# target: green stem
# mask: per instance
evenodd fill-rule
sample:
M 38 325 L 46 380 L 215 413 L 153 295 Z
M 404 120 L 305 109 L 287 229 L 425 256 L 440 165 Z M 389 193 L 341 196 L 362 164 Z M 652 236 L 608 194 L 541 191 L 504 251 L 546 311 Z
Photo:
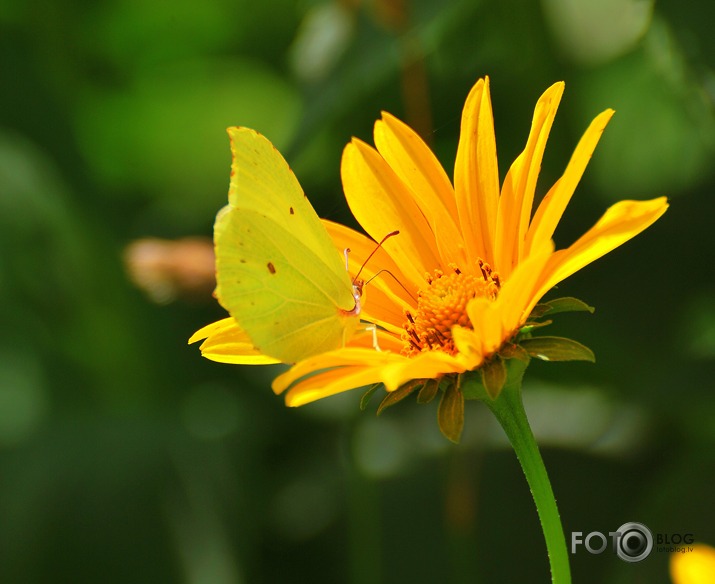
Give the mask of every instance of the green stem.
M 529 485 L 537 510 L 546 542 L 553 584 L 571 584 L 571 579 L 567 547 L 556 503 L 548 476 L 535 439 L 531 430 L 523 405 L 521 394 L 521 378 L 518 382 L 507 384 L 495 400 L 487 399 L 482 400 L 494 414 L 511 442 Z

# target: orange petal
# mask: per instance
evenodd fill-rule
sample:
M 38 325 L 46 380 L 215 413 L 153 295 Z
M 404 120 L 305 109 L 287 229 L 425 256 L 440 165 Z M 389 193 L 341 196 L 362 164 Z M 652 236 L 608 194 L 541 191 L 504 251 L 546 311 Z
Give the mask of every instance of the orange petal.
M 208 359 L 223 363 L 257 365 L 278 363 L 279 361 L 261 354 L 253 345 L 246 334 L 238 325 L 233 318 L 229 317 L 208 325 L 204 327 L 192 335 L 188 342 L 192 343 L 206 338 L 200 347 L 203 356 Z
M 400 354 L 405 344 L 401 337 L 402 330 L 396 333 L 378 328 L 373 332 L 372 325 L 362 323 L 345 348 L 366 348 L 375 351 L 374 341 L 377 340 L 377 344 L 381 352 Z
M 467 263 L 465 245 L 458 227 L 458 218 L 456 202 L 453 188 L 444 170 L 432 152 L 420 137 L 408 126 L 390 114 L 383 111 L 382 120 L 376 121 L 374 129 L 374 139 L 377 150 L 401 180 L 409 189 L 413 198 L 430 224 L 443 265 L 447 265 L 451 262 L 464 267 Z
M 383 383 L 388 391 L 394 391 L 409 380 L 437 378 L 448 373 L 462 372 L 466 369 L 462 360 L 438 351 L 426 352 L 412 358 L 384 351 L 380 352 L 367 349 L 346 348 L 317 356 L 299 363 L 275 379 L 272 388 L 277 395 L 290 387 L 286 399 L 287 405 L 299 405 L 360 386 L 376 383 Z
M 481 365 L 484 359 L 482 340 L 477 336 L 473 330 L 458 325 L 453 327 L 451 331 L 452 337 L 460 355 L 465 359 L 468 365 L 464 369 L 473 369 Z
M 545 270 L 544 284 L 539 294 L 542 295 L 552 287 L 580 269 L 624 243 L 650 226 L 667 210 L 668 204 L 665 196 L 647 201 L 621 201 L 610 207 L 603 216 L 591 229 L 568 248 L 553 254 Z
M 481 297 L 470 301 L 467 307 L 468 314 L 473 327 L 475 338 L 479 344 L 481 353 L 483 357 L 487 357 L 496 351 L 506 339 L 504 333 L 501 321 L 501 316 L 494 301 Z
M 544 271 L 548 261 L 554 251 L 554 243 L 549 239 L 539 253 L 533 255 L 518 265 L 512 274 L 511 278 L 505 282 L 494 304 L 499 313 L 504 341 L 509 338 L 523 325 L 533 308 L 540 299 L 539 293 L 544 279 Z
M 379 367 L 355 366 L 353 367 L 342 367 L 328 371 L 319 373 L 295 385 L 285 396 L 286 406 L 296 407 L 349 390 L 377 383 L 379 378 Z
M 357 354 L 347 349 L 343 349 L 324 359 L 322 365 L 331 364 L 334 368 L 325 371 L 325 366 L 312 370 L 320 372 L 299 381 L 286 393 L 286 405 L 297 406 L 351 389 L 376 383 L 383 383 L 388 391 L 393 391 L 408 381 L 415 379 L 425 379 L 436 378 L 446 373 L 461 372 L 465 370 L 455 358 L 438 351 L 420 354 L 415 359 L 392 353 L 372 351 L 366 359 L 355 358 Z M 286 379 L 297 379 L 306 375 L 303 368 L 298 376 L 290 371 L 274 380 L 273 389 L 277 394 L 287 388 Z M 339 361 L 345 364 L 336 366 Z
M 530 225 L 525 246 L 526 255 L 533 249 L 538 249 L 551 239 L 557 226 L 586 168 L 606 126 L 614 113 L 610 108 L 595 118 L 580 140 L 562 177 L 557 181 L 544 198 L 538 208 Z
M 344 149 L 341 166 L 341 174 L 346 198 L 354 216 L 372 238 L 379 241 L 387 234 L 397 229 L 401 233 L 385 243 L 384 248 L 400 267 L 413 286 L 418 287 L 424 282 L 424 274 L 440 267 L 435 241 L 430 227 L 408 189 L 377 151 L 358 139 L 354 139 Z
M 407 358 L 397 353 L 382 351 L 377 351 L 371 348 L 363 348 L 347 347 L 318 355 L 301 361 L 292 366 L 289 370 L 280 375 L 274 380 L 272 385 L 273 391 L 277 394 L 281 393 L 301 378 L 326 369 L 362 366 L 368 368 L 373 367 L 382 368 L 387 364 Z
M 495 266 L 502 277 L 507 278 L 523 253 L 523 242 L 525 238 L 530 218 L 536 185 L 546 144 L 560 100 L 564 90 L 564 82 L 559 82 L 547 89 L 537 103 L 534 114 L 530 133 L 525 149 L 516 159 L 506 176 L 498 206 L 496 235 Z
M 460 225 L 467 248 L 467 252 L 470 264 L 475 264 L 478 257 L 490 263 L 494 263 L 492 244 L 496 227 L 497 208 L 499 197 L 499 177 L 493 116 L 489 90 L 489 77 L 478 81 L 469 93 L 462 114 L 460 136 L 454 171 L 454 182 Z
M 511 338 L 525 321 L 536 302 L 535 295 L 543 278 L 543 270 L 553 250 L 553 243 L 550 248 L 520 264 L 509 279 L 502 287 L 496 300 L 493 301 L 482 297 L 470 300 L 467 306 L 467 311 L 473 330 L 459 330 L 456 326 L 452 331 L 458 350 L 467 357 L 477 361 L 470 365 L 470 369 L 479 365 L 483 359 L 498 350 L 504 342 Z
M 453 356 L 443 352 L 436 350 L 421 353 L 415 357 L 409 358 L 405 357 L 401 360 L 389 364 L 382 368 L 380 381 L 384 384 L 387 391 L 394 391 L 411 379 L 434 379 L 449 373 L 461 373 L 467 369 L 463 358 Z

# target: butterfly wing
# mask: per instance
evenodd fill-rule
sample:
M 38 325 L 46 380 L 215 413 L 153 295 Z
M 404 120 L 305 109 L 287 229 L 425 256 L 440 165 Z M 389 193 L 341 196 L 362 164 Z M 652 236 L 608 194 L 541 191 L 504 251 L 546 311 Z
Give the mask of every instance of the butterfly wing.
M 355 306 L 350 279 L 340 255 L 284 159 L 266 138 L 247 128 L 230 128 L 233 158 L 228 206 L 218 213 L 214 229 L 217 269 L 217 297 L 262 353 L 285 362 L 295 362 L 309 356 L 340 347 L 357 327 L 358 317 L 349 313 Z

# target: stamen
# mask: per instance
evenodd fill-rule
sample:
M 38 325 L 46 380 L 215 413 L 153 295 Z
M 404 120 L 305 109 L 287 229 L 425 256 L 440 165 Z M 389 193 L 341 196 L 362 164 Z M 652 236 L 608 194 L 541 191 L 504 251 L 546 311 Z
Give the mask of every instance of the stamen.
M 418 292 L 416 312 L 406 311 L 403 338 L 405 343 L 403 354 L 411 355 L 423 351 L 441 350 L 453 355 L 456 351 L 452 335 L 452 327 L 457 326 L 473 328 L 466 311 L 469 301 L 478 297 L 494 300 L 497 296 L 500 288 L 500 281 L 498 276 L 487 263 L 480 259 L 476 263 L 475 270 L 464 271 L 455 265 L 450 265 L 452 272 L 446 275 L 440 270 L 435 270 L 433 274 L 425 274 L 426 286 Z

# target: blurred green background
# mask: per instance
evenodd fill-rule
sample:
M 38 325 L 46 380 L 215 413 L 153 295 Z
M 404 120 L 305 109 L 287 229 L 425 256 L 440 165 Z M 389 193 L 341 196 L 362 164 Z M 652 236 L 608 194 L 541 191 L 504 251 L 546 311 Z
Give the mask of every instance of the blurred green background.
M 281 1 L 10 0 L 0 4 L 0 383 L 0 581 L 11 583 L 431 583 L 547 582 L 549 566 L 533 503 L 513 453 L 483 405 L 469 402 L 463 443 L 455 448 L 438 433 L 435 404 L 420 407 L 410 400 L 380 416 L 358 410 L 359 390 L 293 410 L 268 389 L 277 369 L 224 366 L 206 361 L 186 340 L 196 329 L 223 316 L 208 290 L 158 279 L 147 294 L 131 283 L 124 265 L 125 247 L 138 238 L 210 237 L 214 214 L 225 203 L 230 159 L 226 126 L 251 126 L 270 138 L 290 162 L 320 215 L 350 223 L 339 182 L 340 151 L 353 134 L 371 143 L 371 126 L 383 108 L 423 131 L 451 175 L 463 101 L 478 76 L 491 75 L 501 175 L 524 146 L 536 98 L 553 82 L 565 79 L 567 88 L 546 153 L 539 191 L 542 195 L 562 171 L 580 135 L 597 113 L 610 106 L 617 110 L 556 235 L 559 246 L 569 245 L 617 199 L 669 196 L 671 210 L 644 234 L 563 283 L 558 291 L 596 305 L 595 315 L 564 315 L 553 329 L 595 349 L 598 364 L 531 365 L 525 385 L 526 407 L 543 450 L 567 533 L 614 530 L 627 521 L 640 521 L 659 533 L 694 533 L 696 540 L 715 544 L 715 390 L 715 235 L 715 115 L 713 3 L 639 0 L 446 1 L 408 0 Z M 668 554 L 655 552 L 641 564 L 626 564 L 610 553 L 593 557 L 582 550 L 572 559 L 575 582 L 668 582 Z M 185 268 L 181 254 L 169 272 Z

